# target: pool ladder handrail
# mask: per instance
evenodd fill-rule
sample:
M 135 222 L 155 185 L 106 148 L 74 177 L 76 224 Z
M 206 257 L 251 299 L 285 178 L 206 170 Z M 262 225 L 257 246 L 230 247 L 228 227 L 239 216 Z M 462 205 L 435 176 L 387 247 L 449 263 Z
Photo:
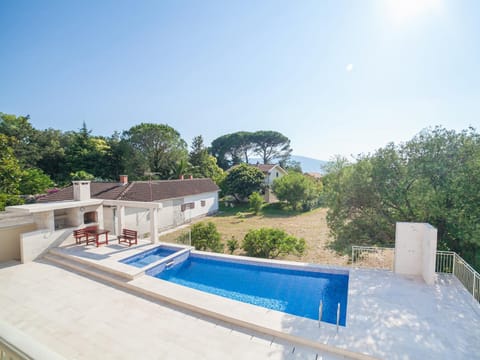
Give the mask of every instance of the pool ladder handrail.
M 320 329 L 321 323 L 323 312 L 323 300 L 321 300 L 319 306 L 319 313 L 318 326 Z
M 340 313 L 341 307 L 340 302 L 338 302 L 337 307 L 336 327 L 336 333 L 338 334 L 340 318 Z M 318 326 L 320 329 L 321 325 L 322 318 L 323 312 L 323 300 L 321 300 L 319 306 Z
M 339 326 L 340 316 L 340 306 L 341 308 L 340 301 L 337 306 L 337 314 L 336 327 L 336 331 L 338 335 Z

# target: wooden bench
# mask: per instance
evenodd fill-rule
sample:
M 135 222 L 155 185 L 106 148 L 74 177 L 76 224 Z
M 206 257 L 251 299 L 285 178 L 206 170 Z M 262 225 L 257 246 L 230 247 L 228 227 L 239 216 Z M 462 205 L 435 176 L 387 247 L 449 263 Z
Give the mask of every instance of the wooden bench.
M 95 230 L 97 229 L 97 226 L 91 226 L 80 229 L 74 230 L 73 233 L 74 239 L 75 237 L 76 244 L 81 244 L 83 239 L 85 239 L 87 246 L 89 242 L 95 242 L 95 238 L 94 236 L 89 234 L 88 231 Z
M 118 236 L 118 240 L 119 244 L 123 242 L 128 243 L 130 247 L 133 244 L 137 245 L 137 231 L 127 229 L 123 229 L 122 234 Z

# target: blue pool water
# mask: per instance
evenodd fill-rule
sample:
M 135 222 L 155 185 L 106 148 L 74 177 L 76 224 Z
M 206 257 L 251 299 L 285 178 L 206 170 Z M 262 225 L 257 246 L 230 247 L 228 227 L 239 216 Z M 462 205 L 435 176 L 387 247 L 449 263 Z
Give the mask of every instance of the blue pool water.
M 201 257 L 191 254 L 187 260 L 157 274 L 153 271 L 148 273 L 158 278 L 199 290 L 236 300 L 268 308 L 311 319 L 318 320 L 319 304 L 321 299 L 323 303 L 323 312 L 322 321 L 336 324 L 337 303 L 341 304 L 340 324 L 345 326 L 346 318 L 348 283 L 349 278 L 348 274 L 334 274 L 304 270 L 294 270 L 285 268 L 256 265 Z
M 181 249 L 176 249 L 163 246 L 160 246 L 155 248 L 141 253 L 127 258 L 119 261 L 120 262 L 140 268 L 141 268 L 150 264 L 166 257 L 180 250 Z

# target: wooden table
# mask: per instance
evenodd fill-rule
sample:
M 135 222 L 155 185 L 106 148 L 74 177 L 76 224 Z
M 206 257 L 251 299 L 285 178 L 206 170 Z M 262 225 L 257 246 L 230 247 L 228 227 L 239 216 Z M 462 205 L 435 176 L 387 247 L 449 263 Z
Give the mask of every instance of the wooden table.
M 86 231 L 88 232 L 87 233 L 94 236 L 95 240 L 95 243 L 97 247 L 102 244 L 104 244 L 108 245 L 108 236 L 109 230 L 103 229 L 90 229 Z M 99 236 L 104 234 L 105 236 L 105 241 L 99 241 Z M 88 236 L 87 238 L 87 246 L 88 244 Z

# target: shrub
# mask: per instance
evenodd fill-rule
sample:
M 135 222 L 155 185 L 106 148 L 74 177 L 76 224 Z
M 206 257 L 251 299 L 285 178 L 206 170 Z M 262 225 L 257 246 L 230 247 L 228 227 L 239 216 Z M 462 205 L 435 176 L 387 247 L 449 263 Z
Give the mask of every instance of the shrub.
M 304 211 L 309 210 L 316 204 L 321 192 L 321 182 L 316 182 L 311 178 L 299 173 L 294 172 L 275 180 L 273 184 L 273 191 L 279 200 L 287 202 L 295 210 L 303 209 Z
M 254 191 L 259 191 L 261 188 L 264 181 L 264 175 L 258 168 L 244 164 L 240 164 L 230 170 L 222 185 L 222 191 L 226 194 L 234 196 L 237 201 L 243 201 L 249 197 Z
M 262 196 L 257 192 L 253 192 L 249 197 L 249 203 L 250 207 L 254 212 L 257 216 L 260 213 L 264 203 L 264 200 Z
M 234 251 L 239 248 L 239 244 L 237 240 L 233 235 L 231 239 L 227 241 L 227 247 L 231 255 Z
M 302 255 L 305 249 L 305 240 L 301 238 L 297 238 L 280 229 L 272 228 L 262 228 L 258 229 L 251 229 L 245 236 L 242 247 L 246 252 L 248 256 L 268 258 L 274 258 L 280 255 L 293 254 Z
M 192 245 L 198 250 L 206 251 L 221 252 L 223 251 L 223 245 L 220 240 L 220 235 L 218 232 L 215 224 L 211 222 L 206 223 L 204 222 L 193 224 L 191 231 L 191 241 Z

